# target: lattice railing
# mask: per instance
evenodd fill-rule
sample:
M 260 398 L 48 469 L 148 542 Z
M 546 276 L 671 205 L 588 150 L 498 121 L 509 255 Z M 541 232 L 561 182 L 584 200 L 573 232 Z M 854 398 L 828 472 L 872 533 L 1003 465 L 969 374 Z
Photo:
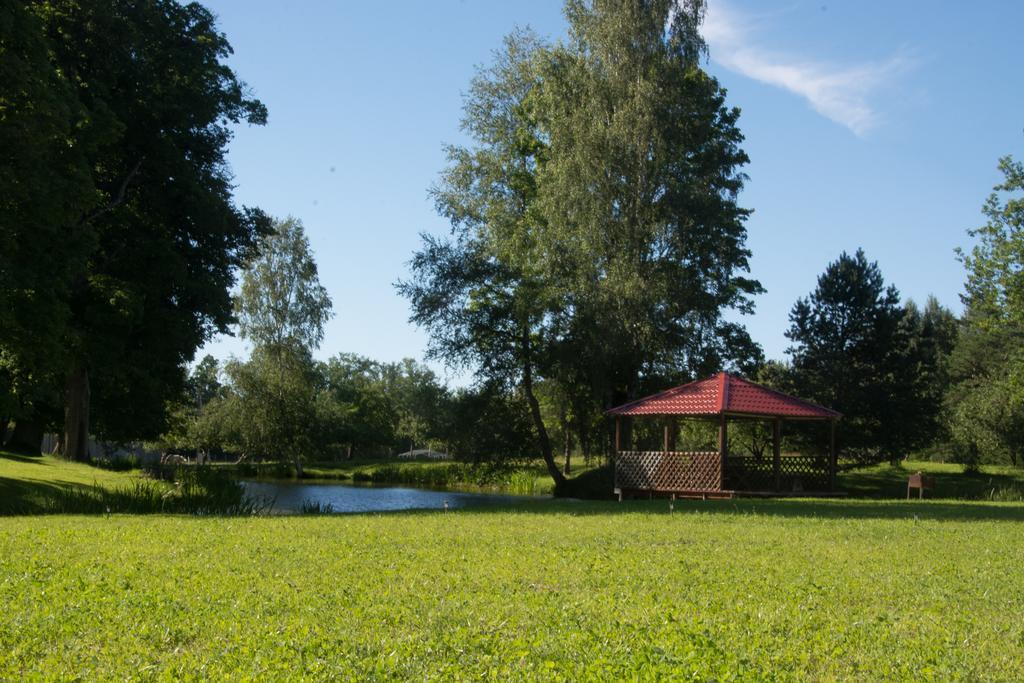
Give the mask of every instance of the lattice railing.
M 776 484 L 772 458 L 769 456 L 759 459 L 752 456 L 742 456 L 730 455 L 727 460 L 726 471 L 726 488 L 731 490 L 750 491 L 781 491 L 785 492 L 804 491 L 827 491 L 830 484 L 830 475 L 828 458 L 824 456 L 804 455 L 784 456 L 780 458 L 780 466 L 778 486 Z
M 721 491 L 721 462 L 718 452 L 619 451 L 615 457 L 615 486 L 620 489 L 671 492 L 696 491 Z

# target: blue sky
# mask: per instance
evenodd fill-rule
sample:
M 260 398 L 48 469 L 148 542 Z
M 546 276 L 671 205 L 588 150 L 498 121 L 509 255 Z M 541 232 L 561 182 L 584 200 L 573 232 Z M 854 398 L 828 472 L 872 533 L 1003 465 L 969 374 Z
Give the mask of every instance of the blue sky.
M 768 289 L 745 324 L 770 358 L 784 357 L 788 311 L 796 299 L 813 289 L 818 274 L 843 251 L 861 247 L 905 297 L 921 302 L 931 293 L 959 313 L 963 274 L 953 248 L 970 244 L 965 230 L 981 223 L 980 205 L 998 179 L 997 158 L 1008 153 L 1024 158 L 1024 94 L 1019 29 L 1024 23 L 1024 2 L 751 2 L 711 0 L 705 30 L 711 50 L 707 67 L 728 90 L 728 103 L 740 108 L 750 179 L 740 201 L 756 211 L 748 223 L 752 273 Z M 406 262 L 420 243 L 418 233 L 447 230 L 426 194 L 444 164 L 442 144 L 460 142 L 461 95 L 474 71 L 515 25 L 529 25 L 547 38 L 562 38 L 566 29 L 559 2 L 451 0 L 387 3 L 255 0 L 206 0 L 235 49 L 231 64 L 271 111 L 267 127 L 239 129 L 230 151 L 239 202 L 303 220 L 335 309 L 319 357 L 350 351 L 382 360 L 422 357 L 427 337 L 408 322 L 409 307 L 391 285 L 408 274 Z M 239 339 L 218 339 L 203 350 L 220 357 L 247 352 Z

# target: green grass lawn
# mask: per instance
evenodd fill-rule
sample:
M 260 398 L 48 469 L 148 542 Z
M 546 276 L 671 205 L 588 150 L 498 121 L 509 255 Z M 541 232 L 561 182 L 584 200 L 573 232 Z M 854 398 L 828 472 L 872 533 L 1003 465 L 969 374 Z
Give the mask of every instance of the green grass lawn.
M 989 502 L 749 501 L 679 502 L 670 514 L 666 502 L 534 504 L 529 511 L 472 511 L 287 518 L 209 518 L 154 516 L 50 516 L 0 519 L 0 678 L 191 678 L 280 680 L 314 677 L 473 680 L 690 677 L 701 679 L 1020 680 L 1024 674 L 1024 506 Z
M 533 503 L 527 508 L 332 516 L 242 517 L 147 515 L 0 516 L 0 679 L 296 679 L 300 678 L 480 680 L 540 679 L 935 680 L 1022 680 L 1024 668 L 1024 503 L 901 500 L 907 469 L 880 467 L 843 475 L 843 483 L 888 499 L 688 501 L 659 501 Z M 105 487 L 114 490 L 139 480 L 139 473 L 116 473 L 53 459 L 1 456 L 0 495 L 32 498 L 54 489 Z M 982 497 L 988 484 L 1019 486 L 1016 472 L 992 469 L 975 476 L 936 465 L 941 494 Z

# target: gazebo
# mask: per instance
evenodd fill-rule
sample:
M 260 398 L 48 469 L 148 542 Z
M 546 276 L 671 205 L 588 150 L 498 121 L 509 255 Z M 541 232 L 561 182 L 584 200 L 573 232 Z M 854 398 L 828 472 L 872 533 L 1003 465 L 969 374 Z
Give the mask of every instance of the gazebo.
M 685 497 L 731 497 L 735 495 L 822 495 L 834 492 L 836 467 L 835 426 L 840 413 L 723 372 L 712 377 L 683 385 L 627 403 L 606 412 L 615 418 L 615 492 L 619 497 L 641 495 L 666 495 Z M 781 455 L 781 425 L 787 421 L 816 421 L 828 424 L 828 451 L 824 454 Z M 772 426 L 772 459 L 729 453 L 728 425 L 737 420 L 768 421 Z M 647 451 L 623 449 L 623 418 L 661 418 L 665 425 L 662 451 Z M 678 418 L 700 419 L 718 422 L 717 451 L 677 451 L 675 445 Z

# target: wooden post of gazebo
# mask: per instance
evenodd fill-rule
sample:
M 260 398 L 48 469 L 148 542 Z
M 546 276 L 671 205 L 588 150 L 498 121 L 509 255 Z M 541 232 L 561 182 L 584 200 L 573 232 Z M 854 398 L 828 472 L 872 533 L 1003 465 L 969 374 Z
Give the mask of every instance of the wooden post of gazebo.
M 615 449 L 616 453 L 622 450 L 621 445 L 621 418 L 616 415 L 615 422 Z
M 774 489 L 777 493 L 781 488 L 781 418 L 775 418 L 772 423 L 772 431 L 773 435 L 772 439 L 773 447 L 773 469 Z
M 832 418 L 829 422 L 830 426 L 829 455 L 829 491 L 835 491 L 835 484 L 837 464 L 837 455 L 835 442 L 836 424 L 836 420 Z
M 720 465 L 720 489 L 724 489 L 726 477 L 726 472 L 728 455 L 728 443 L 727 424 L 726 415 L 721 414 L 719 424 L 719 436 L 718 441 Z

